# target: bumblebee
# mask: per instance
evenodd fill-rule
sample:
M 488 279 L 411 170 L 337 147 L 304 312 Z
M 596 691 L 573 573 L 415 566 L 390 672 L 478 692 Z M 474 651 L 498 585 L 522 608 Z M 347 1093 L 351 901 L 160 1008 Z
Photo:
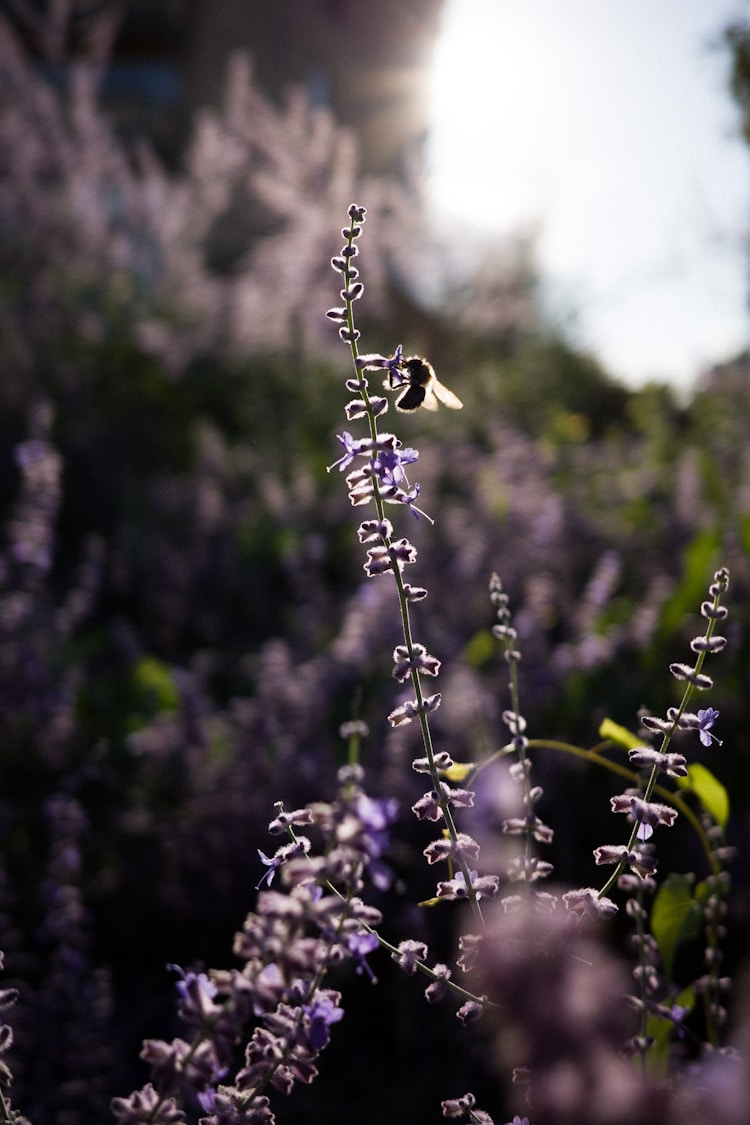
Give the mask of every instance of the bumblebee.
M 396 410 L 403 412 L 412 412 L 422 407 L 430 411 L 437 411 L 439 403 L 451 409 L 461 409 L 464 405 L 459 398 L 439 381 L 431 364 L 423 358 L 417 355 L 404 358 L 398 368 L 398 374 L 390 370 L 387 381 L 389 389 L 396 390 L 406 386 L 402 393 L 395 403 Z

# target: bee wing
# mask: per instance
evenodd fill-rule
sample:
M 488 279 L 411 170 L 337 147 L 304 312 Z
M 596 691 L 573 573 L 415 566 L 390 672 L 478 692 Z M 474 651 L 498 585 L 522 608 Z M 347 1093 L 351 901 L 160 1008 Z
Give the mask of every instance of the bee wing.
M 454 393 L 442 384 L 436 378 L 431 381 L 430 389 L 435 398 L 448 408 L 457 410 L 463 408 L 463 403 Z M 425 408 L 432 409 L 437 409 L 437 402 L 431 408 L 425 400 Z
M 425 393 L 422 405 L 424 409 L 433 412 L 437 411 L 439 408 L 437 398 L 435 397 L 434 384 L 434 380 L 431 380 L 429 385 L 424 389 Z

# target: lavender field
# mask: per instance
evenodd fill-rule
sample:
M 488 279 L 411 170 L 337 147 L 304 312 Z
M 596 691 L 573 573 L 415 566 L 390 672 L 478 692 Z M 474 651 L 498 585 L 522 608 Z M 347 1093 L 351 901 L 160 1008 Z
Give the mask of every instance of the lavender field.
M 500 246 L 467 290 L 440 279 L 441 245 L 421 222 L 418 188 L 359 174 L 351 134 L 294 92 L 282 110 L 263 97 L 241 56 L 230 71 L 223 112 L 198 116 L 183 169 L 169 171 L 148 147 L 125 147 L 99 106 L 95 73 L 81 67 L 63 91 L 46 83 L 0 20 L 0 700 L 0 947 L 3 951 L 0 1120 L 49 1125 L 298 1122 L 524 1122 L 535 1124 L 745 1123 L 750 1107 L 747 957 L 750 952 L 750 751 L 746 707 L 750 637 L 750 356 L 706 370 L 684 402 L 663 386 L 627 391 L 544 320 L 525 248 Z M 405 384 L 404 355 L 427 354 L 464 409 L 399 413 L 384 383 Z M 420 299 L 426 274 L 441 281 L 439 302 Z

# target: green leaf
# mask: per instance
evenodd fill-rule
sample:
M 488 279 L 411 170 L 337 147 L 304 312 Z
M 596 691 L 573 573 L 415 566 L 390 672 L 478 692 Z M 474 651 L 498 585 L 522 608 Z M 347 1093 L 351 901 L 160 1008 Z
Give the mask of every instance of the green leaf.
M 497 643 L 489 630 L 480 630 L 465 645 L 462 656 L 465 663 L 474 668 L 478 668 L 487 664 L 497 653 Z
M 442 776 L 451 781 L 456 782 L 463 782 L 476 767 L 476 764 L 471 762 L 465 763 L 457 762 L 453 762 L 451 766 L 446 769 L 440 771 Z
M 705 596 L 706 576 L 715 570 L 716 553 L 720 545 L 719 533 L 713 529 L 705 529 L 696 534 L 683 553 L 683 571 L 680 582 L 670 598 L 664 606 L 660 628 L 662 635 L 669 636 L 678 632 L 685 616 L 692 614 Z
M 602 738 L 629 749 L 634 749 L 643 745 L 643 739 L 638 737 L 626 728 L 607 718 L 604 719 L 599 728 L 599 733 Z
M 724 828 L 728 821 L 730 809 L 728 793 L 726 789 L 711 772 L 702 763 L 694 763 L 688 766 L 688 776 L 684 778 L 677 778 L 679 787 L 694 793 L 707 813 L 713 818 L 717 825 Z
M 147 655 L 140 659 L 133 670 L 132 677 L 133 689 L 141 710 L 147 714 L 162 711 L 173 711 L 178 708 L 180 698 L 173 671 L 170 666 L 154 657 Z
M 671 873 L 659 889 L 655 897 L 651 914 L 651 930 L 656 941 L 664 967 L 667 980 L 671 980 L 675 955 L 678 947 L 682 942 L 695 936 L 700 929 L 702 914 L 700 905 L 695 901 L 692 890 L 693 876 L 688 874 Z

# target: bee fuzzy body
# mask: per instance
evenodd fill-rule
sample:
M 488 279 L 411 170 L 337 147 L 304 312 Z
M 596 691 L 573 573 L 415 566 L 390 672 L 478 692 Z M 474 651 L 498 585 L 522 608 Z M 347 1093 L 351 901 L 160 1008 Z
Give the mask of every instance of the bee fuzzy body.
M 422 407 L 430 411 L 437 411 L 439 402 L 451 409 L 461 409 L 463 404 L 459 398 L 439 381 L 431 364 L 421 356 L 411 356 L 404 359 L 399 367 L 400 381 L 394 376 L 393 372 L 389 373 L 388 385 L 391 390 L 405 388 L 395 403 L 396 409 L 401 412 L 412 412 Z

